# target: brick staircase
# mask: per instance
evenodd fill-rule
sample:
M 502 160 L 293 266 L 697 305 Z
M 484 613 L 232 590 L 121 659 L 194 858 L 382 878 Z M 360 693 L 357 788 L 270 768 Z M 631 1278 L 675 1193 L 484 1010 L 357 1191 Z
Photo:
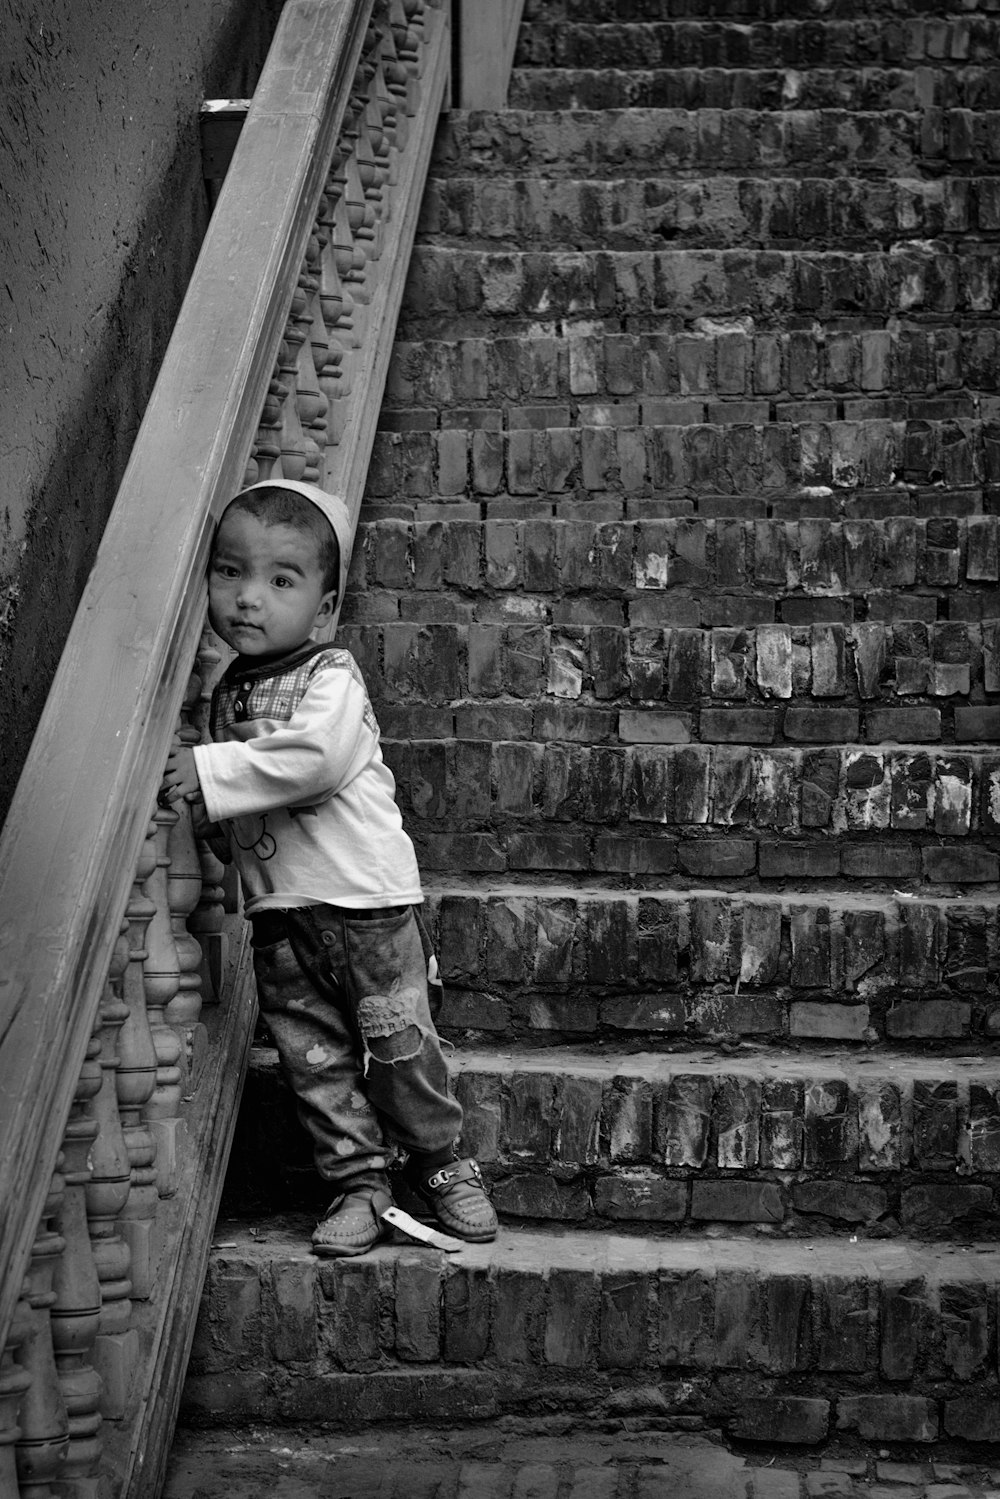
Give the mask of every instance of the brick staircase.
M 506 1415 L 641 1421 L 760 1442 L 986 1443 L 1000 1435 L 997 1346 L 1000 1131 L 1000 401 L 997 394 L 1000 282 L 1000 6 L 974 2 L 943 16 L 907 0 L 529 0 L 507 111 L 450 116 L 441 129 L 377 444 L 341 636 L 363 665 L 420 860 L 448 992 L 445 1015 L 472 1150 L 490 1178 L 504 1226 L 498 1243 L 452 1257 L 394 1244 L 358 1261 L 316 1263 L 307 1252 L 309 1213 L 322 1199 L 269 1050 L 257 1050 L 185 1398 L 188 1421 L 450 1421 Z

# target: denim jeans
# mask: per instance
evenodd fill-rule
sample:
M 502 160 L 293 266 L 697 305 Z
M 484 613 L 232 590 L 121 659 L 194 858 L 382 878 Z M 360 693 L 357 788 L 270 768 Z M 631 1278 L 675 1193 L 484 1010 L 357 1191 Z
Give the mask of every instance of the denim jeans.
M 460 1134 L 463 1114 L 450 1086 L 448 1070 L 434 1023 L 441 999 L 436 962 L 414 908 L 405 906 L 364 913 L 326 904 L 262 913 L 253 919 L 254 965 L 261 1013 L 273 1037 L 302 1121 L 312 1136 L 317 1169 L 323 1178 L 344 1188 L 359 1179 L 382 1181 L 393 1143 L 418 1156 L 447 1154 Z

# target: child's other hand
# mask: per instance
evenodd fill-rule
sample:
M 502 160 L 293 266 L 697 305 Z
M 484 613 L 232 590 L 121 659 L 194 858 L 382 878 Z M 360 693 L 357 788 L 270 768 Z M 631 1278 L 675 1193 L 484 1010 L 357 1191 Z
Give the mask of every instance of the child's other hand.
M 194 802 L 201 799 L 200 783 L 198 778 L 193 751 L 190 747 L 175 744 L 168 755 L 167 766 L 164 777 L 162 795 L 167 804 L 183 799 Z

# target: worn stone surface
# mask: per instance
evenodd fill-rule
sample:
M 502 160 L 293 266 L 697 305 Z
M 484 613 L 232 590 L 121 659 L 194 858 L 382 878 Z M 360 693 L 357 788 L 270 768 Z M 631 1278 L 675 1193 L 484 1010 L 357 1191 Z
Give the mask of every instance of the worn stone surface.
M 210 1433 L 181 1431 L 168 1470 L 163 1499 L 228 1499 L 232 1494 L 273 1495 L 275 1499 L 469 1499 L 547 1499 L 558 1494 L 569 1499 L 632 1499 L 636 1495 L 682 1494 L 697 1499 L 853 1499 L 866 1493 L 882 1499 L 985 1499 L 995 1491 L 995 1475 L 982 1465 L 883 1461 L 873 1448 L 869 1456 L 823 1462 L 786 1451 L 764 1463 L 696 1435 L 657 1431 L 652 1413 L 646 1430 L 543 1432 L 544 1423 L 421 1429 L 382 1426 L 377 1435 L 363 1429 L 343 1436 L 293 1435 L 283 1428 Z M 934 1469 L 946 1469 L 949 1477 L 937 1480 Z

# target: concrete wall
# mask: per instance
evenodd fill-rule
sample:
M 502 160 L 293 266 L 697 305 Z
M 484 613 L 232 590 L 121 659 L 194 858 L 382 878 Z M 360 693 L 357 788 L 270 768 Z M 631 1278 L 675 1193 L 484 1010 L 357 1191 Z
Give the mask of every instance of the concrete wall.
M 6 812 L 204 233 L 208 206 L 200 173 L 198 109 L 203 97 L 247 96 L 253 91 L 282 0 L 0 0 L 0 430 L 0 817 Z

